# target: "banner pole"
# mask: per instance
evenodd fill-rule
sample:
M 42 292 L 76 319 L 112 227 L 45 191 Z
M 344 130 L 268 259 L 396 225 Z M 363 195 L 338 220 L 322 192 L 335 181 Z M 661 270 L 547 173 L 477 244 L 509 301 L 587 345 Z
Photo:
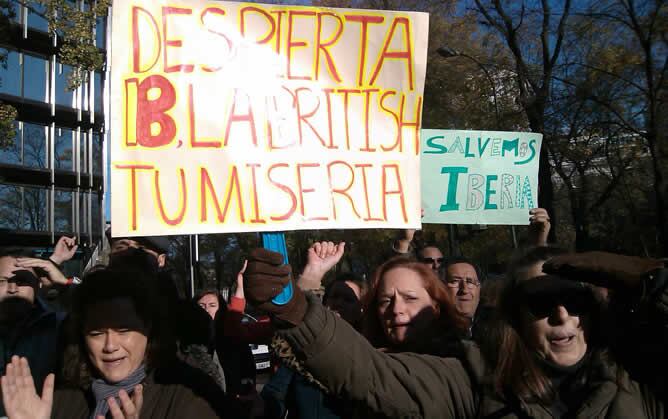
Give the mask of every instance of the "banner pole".
M 190 297 L 194 299 L 195 293 L 195 284 L 198 273 L 199 247 L 198 238 L 198 234 L 193 235 L 189 235 L 189 249 L 190 279 Z

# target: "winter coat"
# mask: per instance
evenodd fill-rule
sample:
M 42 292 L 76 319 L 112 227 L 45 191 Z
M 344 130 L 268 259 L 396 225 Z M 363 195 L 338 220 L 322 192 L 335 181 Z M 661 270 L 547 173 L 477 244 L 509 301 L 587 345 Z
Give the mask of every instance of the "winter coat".
M 27 358 L 36 387 L 41 389 L 46 376 L 56 370 L 57 362 L 59 333 L 62 322 L 66 313 L 56 312 L 50 309 L 40 298 L 36 298 L 34 307 L 25 321 L 17 325 L 5 335 L 0 336 L 0 375 L 5 376 L 5 366 L 11 362 L 11 357 L 15 355 Z M 2 400 L 0 400 L 0 416 L 5 414 Z
M 538 403 L 527 404 L 511 396 L 505 397 L 496 393 L 488 383 L 490 373 L 477 345 L 468 341 L 461 344 L 459 357 L 441 357 L 411 353 L 387 354 L 375 349 L 347 323 L 326 309 L 316 301 L 309 299 L 309 308 L 301 326 L 279 332 L 295 351 L 298 361 L 309 373 L 332 393 L 368 410 L 367 417 L 417 418 L 474 418 L 483 417 L 506 418 L 552 418 L 549 408 Z M 574 417 L 581 418 L 665 418 L 665 406 L 647 386 L 631 379 L 625 371 L 612 362 L 601 360 L 596 363 L 595 379 L 590 380 L 587 396 Z
M 192 418 L 203 419 L 225 417 L 225 398 L 222 392 L 213 380 L 191 367 L 180 364 L 170 369 L 155 373 L 150 373 L 143 382 L 143 402 L 140 419 L 175 419 Z M 55 391 L 52 415 L 52 419 L 89 419 L 91 413 L 95 407 L 95 400 L 89 388 L 63 388 Z

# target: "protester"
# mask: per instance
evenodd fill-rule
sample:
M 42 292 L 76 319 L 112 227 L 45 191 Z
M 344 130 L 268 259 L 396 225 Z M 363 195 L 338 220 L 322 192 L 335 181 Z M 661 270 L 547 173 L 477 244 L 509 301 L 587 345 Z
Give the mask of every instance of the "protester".
M 201 308 L 208 313 L 211 319 L 215 319 L 216 314 L 220 307 L 220 297 L 217 291 L 211 290 L 207 290 L 198 294 L 194 299 Z
M 550 217 L 546 209 L 542 208 L 534 208 L 529 211 L 530 216 L 529 220 L 528 239 L 527 247 L 534 247 L 532 246 L 540 247 L 548 245 L 548 239 L 551 228 Z
M 374 346 L 393 352 L 407 351 L 427 353 L 438 353 L 445 344 L 460 337 L 468 325 L 468 321 L 458 314 L 453 299 L 431 269 L 424 264 L 405 258 L 394 258 L 382 265 L 375 271 L 370 289 L 365 298 L 365 307 L 366 315 L 364 320 L 363 333 Z
M 473 325 L 480 300 L 480 292 L 482 280 L 482 275 L 481 271 L 477 265 L 469 259 L 462 257 L 452 257 L 446 262 L 443 269 L 444 275 L 444 281 L 447 286 L 447 290 L 454 301 L 458 312 L 470 320 Z
M 265 419 L 294 418 L 333 419 L 351 417 L 351 411 L 348 405 L 340 399 L 328 395 L 307 379 L 284 364 L 280 364 L 271 379 L 263 388 L 261 394 L 263 402 Z M 322 301 L 326 307 L 356 328 L 360 327 L 363 310 L 361 300 L 366 290 L 366 284 L 364 280 L 350 273 L 345 273 L 337 276 L 324 290 Z M 301 289 L 313 291 L 319 295 L 323 291 L 320 284 L 326 273 L 339 262 L 344 253 L 345 243 L 334 244 L 333 242 L 324 241 L 314 243 L 308 250 L 307 264 L 299 278 L 299 285 Z M 279 353 L 284 342 L 278 340 L 273 343 L 275 348 Z
M 236 413 L 237 417 L 247 417 L 254 416 L 254 411 L 261 408 L 262 401 L 256 390 L 257 376 L 255 360 L 250 344 L 269 344 L 274 333 L 274 327 L 268 319 L 249 320 L 245 314 L 246 304 L 243 287 L 243 274 L 246 266 L 245 261 L 237 276 L 235 292 L 230 296 L 228 305 L 220 299 L 220 306 L 215 319 L 216 353 L 225 373 L 227 385 L 227 393 L 230 406 Z
M 161 268 L 155 253 L 144 247 L 130 246 L 118 249 L 110 255 L 109 268 L 116 270 L 124 270 L 131 269 L 143 272 L 148 280 L 155 282 L 155 290 L 167 304 L 168 322 L 176 338 L 177 350 L 177 355 L 180 360 L 208 375 L 223 390 L 227 389 L 226 378 L 222 368 L 213 356 L 215 341 L 213 333 L 214 326 L 210 316 L 198 306 L 195 301 L 183 298 L 171 273 L 164 264 Z
M 361 301 L 367 290 L 367 285 L 364 279 L 352 273 L 344 273 L 339 275 L 331 282 L 326 286 L 323 298 L 323 305 L 341 317 L 358 330 L 361 326 L 361 322 L 364 311 Z
M 209 314 L 198 305 L 195 299 L 191 301 L 172 301 L 171 306 L 176 307 L 176 312 L 179 317 L 177 321 L 174 315 L 169 316 L 176 321 L 170 321 L 172 330 L 177 336 L 177 355 L 180 360 L 206 374 L 215 382 L 222 391 L 226 391 L 227 384 L 224 371 L 218 360 L 218 356 L 215 352 L 215 330 L 214 321 Z
M 552 258 L 543 264 L 543 271 L 574 276 L 594 285 L 592 290 L 602 305 L 607 327 L 600 331 L 610 346 L 615 360 L 624 366 L 634 379 L 650 385 L 652 389 L 661 394 L 664 400 L 668 400 L 668 330 L 668 293 L 666 289 L 668 282 L 668 269 L 650 269 L 661 265 L 660 261 L 649 261 L 638 258 L 614 257 L 602 252 L 593 252 L 583 255 L 563 255 Z
M 24 252 L 8 250 L 0 254 L 0 374 L 4 375 L 13 355 L 27 358 L 32 366 L 32 378 L 40 388 L 48 374 L 54 372 L 57 364 L 58 348 L 58 338 L 61 324 L 65 316 L 63 312 L 56 312 L 47 306 L 37 294 L 41 283 L 48 286 L 54 283 L 66 284 L 67 280 L 57 268 L 49 261 L 26 257 Z M 4 408 L 0 403 L 0 416 L 4 414 Z M 38 277 L 36 270 L 38 270 L 42 278 Z
M 307 263 L 298 279 L 297 284 L 302 290 L 308 290 L 322 298 L 325 291 L 321 281 L 325 276 L 341 259 L 345 251 L 346 242 L 341 242 L 337 244 L 330 241 L 320 241 L 312 244 L 307 251 Z
M 278 307 L 270 301 L 289 280 L 289 267 L 281 266 L 282 260 L 262 249 L 252 252 L 246 276 L 246 294 L 249 300 L 273 314 L 281 336 L 288 341 L 301 365 L 332 393 L 364 406 L 372 414 L 393 417 L 575 417 L 579 418 L 602 417 L 662 418 L 665 413 L 665 405 L 650 388 L 630 377 L 625 370 L 606 355 L 608 348 L 589 334 L 602 328 L 591 289 L 579 282 L 584 266 L 596 266 L 601 284 L 610 286 L 620 270 L 638 286 L 645 285 L 664 264 L 657 261 L 607 254 L 606 261 L 616 261 L 608 271 L 600 255 L 576 255 L 581 261 L 578 271 L 558 270 L 563 277 L 547 276 L 521 280 L 514 276 L 508 283 L 500 300 L 501 312 L 506 326 L 504 344 L 500 349 L 500 363 L 488 364 L 475 343 L 462 341 L 458 357 L 433 357 L 411 353 L 387 354 L 376 350 L 344 321 L 321 306 L 318 301 L 297 291 L 287 304 Z M 666 301 L 668 290 L 665 284 L 643 303 L 653 306 Z M 347 356 L 340 356 L 343 346 Z
M 162 236 L 140 236 L 128 238 L 124 237 L 111 237 L 111 229 L 109 228 L 106 233 L 111 245 L 110 254 L 114 254 L 125 251 L 129 248 L 134 248 L 143 249 L 154 257 L 155 257 L 159 267 L 162 268 L 166 266 L 167 258 L 167 254 L 169 247 L 169 238 Z
M 2 391 L 8 415 L 11 419 L 24 417 L 37 418 L 94 418 L 112 416 L 116 418 L 218 418 L 216 411 L 223 413 L 223 394 L 207 377 L 176 361 L 173 341 L 169 336 L 169 325 L 164 316 L 164 307 L 145 272 L 103 269 L 90 273 L 76 290 L 74 307 L 68 322 L 67 346 L 64 355 L 62 378 L 57 391 L 53 393 L 53 375 L 48 377 L 39 398 L 32 380 L 25 379 L 30 375 L 29 364 L 25 358 L 14 357 L 2 381 Z
M 61 267 L 66 262 L 72 259 L 75 254 L 78 247 L 76 241 L 76 236 L 70 237 L 65 236 L 61 236 L 54 247 L 54 252 L 47 258 L 59 267 Z
M 438 247 L 434 245 L 426 245 L 417 250 L 417 257 L 420 262 L 425 264 L 431 267 L 432 271 L 437 275 L 444 260 L 444 255 Z

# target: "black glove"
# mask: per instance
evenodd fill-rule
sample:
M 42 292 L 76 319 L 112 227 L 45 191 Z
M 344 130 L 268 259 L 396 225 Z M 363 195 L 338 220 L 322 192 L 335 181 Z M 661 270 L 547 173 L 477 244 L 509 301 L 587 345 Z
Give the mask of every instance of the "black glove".
M 281 293 L 291 280 L 291 266 L 283 264 L 283 256 L 279 253 L 260 248 L 252 249 L 249 256 L 248 263 L 244 276 L 244 292 L 247 299 L 258 308 L 273 314 L 277 318 L 295 326 L 300 324 L 307 310 L 307 302 L 303 293 L 294 283 L 292 287 L 293 295 L 287 303 L 280 305 L 273 303 L 272 299 Z

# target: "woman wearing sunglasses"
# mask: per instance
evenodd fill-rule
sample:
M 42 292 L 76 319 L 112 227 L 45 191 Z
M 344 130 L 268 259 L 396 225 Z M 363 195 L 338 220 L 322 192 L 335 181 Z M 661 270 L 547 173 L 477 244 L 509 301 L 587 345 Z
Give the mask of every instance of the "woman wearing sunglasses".
M 649 291 L 641 305 L 654 308 L 668 300 L 663 262 L 606 254 L 565 255 L 547 263 L 551 275 L 511 277 L 500 300 L 503 329 L 496 363 L 483 354 L 475 343 L 462 342 L 459 353 L 449 357 L 437 357 L 412 353 L 387 354 L 376 350 L 350 327 L 312 299 L 296 292 L 288 307 L 273 306 L 271 289 L 278 289 L 289 280 L 282 272 L 280 266 L 262 252 L 254 253 L 247 272 L 247 297 L 274 313 L 279 332 L 291 345 L 303 367 L 331 392 L 371 411 L 370 416 L 425 418 L 474 418 L 478 417 L 513 418 L 663 418 L 666 414 L 663 398 L 646 383 L 637 381 L 609 356 L 608 347 L 594 335 L 604 329 L 592 289 L 578 281 L 586 278 L 613 287 L 621 285 Z M 267 281 L 267 272 L 275 269 L 273 280 Z

